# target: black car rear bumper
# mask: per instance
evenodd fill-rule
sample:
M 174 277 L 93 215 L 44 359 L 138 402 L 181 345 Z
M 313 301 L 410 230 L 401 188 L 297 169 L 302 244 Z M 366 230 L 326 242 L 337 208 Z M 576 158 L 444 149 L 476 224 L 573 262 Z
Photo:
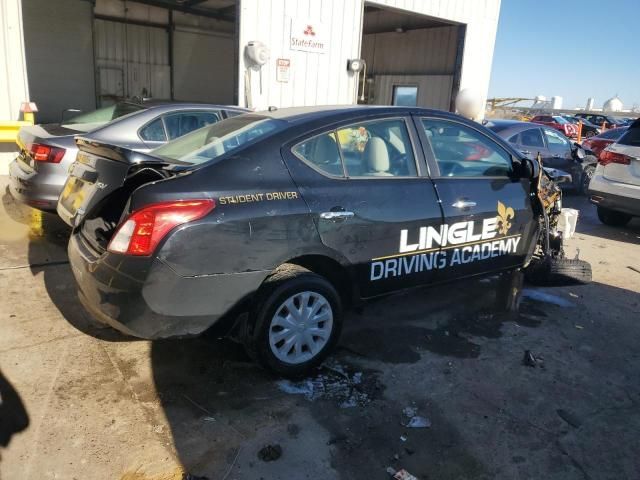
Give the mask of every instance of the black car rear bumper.
M 69 258 L 73 273 L 79 286 L 80 301 L 96 319 L 126 334 L 147 339 L 153 339 L 196 335 L 211 327 L 248 300 L 270 272 L 260 271 L 187 277 L 176 274 L 172 269 L 156 258 L 134 258 L 111 254 L 96 255 L 79 233 L 75 232 L 70 239 L 68 250 Z

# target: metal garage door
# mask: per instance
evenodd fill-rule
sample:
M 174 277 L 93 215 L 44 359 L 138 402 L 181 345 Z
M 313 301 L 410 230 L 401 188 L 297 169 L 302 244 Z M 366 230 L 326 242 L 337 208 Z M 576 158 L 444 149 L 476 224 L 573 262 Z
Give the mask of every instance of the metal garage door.
M 104 105 L 112 103 L 120 98 L 137 96 L 164 99 L 170 98 L 170 81 L 169 44 L 168 30 L 162 28 L 129 24 L 99 19 L 95 19 L 94 37 L 96 77 L 99 104 Z

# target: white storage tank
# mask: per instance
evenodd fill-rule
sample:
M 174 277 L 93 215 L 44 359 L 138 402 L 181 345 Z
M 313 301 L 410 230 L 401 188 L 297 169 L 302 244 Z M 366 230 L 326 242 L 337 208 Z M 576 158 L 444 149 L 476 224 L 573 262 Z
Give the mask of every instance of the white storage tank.
M 555 110 L 558 110 L 562 108 L 563 100 L 564 99 L 560 96 L 553 96 L 551 99 L 551 108 Z
M 605 102 L 603 106 L 603 110 L 606 112 L 619 112 L 623 110 L 623 104 L 621 100 L 619 99 L 617 95 Z
M 592 111 L 594 104 L 594 99 L 593 97 L 589 97 L 587 101 L 585 110 L 588 111 Z

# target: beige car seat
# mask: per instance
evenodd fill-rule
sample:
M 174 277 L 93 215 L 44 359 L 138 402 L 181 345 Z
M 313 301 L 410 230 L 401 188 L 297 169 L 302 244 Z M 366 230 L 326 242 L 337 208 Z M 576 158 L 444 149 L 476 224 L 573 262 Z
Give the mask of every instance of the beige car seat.
M 389 172 L 390 164 L 389 152 L 385 142 L 381 138 L 375 137 L 371 137 L 367 143 L 364 151 L 364 155 L 368 171 L 368 175 L 377 176 L 393 176 L 393 174 Z

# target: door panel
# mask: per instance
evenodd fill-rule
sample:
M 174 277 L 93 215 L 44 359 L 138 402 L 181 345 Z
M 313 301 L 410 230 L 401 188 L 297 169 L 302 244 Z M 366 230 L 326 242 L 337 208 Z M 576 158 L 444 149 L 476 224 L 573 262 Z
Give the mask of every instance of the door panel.
M 415 133 L 407 118 L 397 117 L 354 123 L 305 139 L 283 148 L 283 156 L 291 174 L 310 210 L 323 244 L 332 250 L 350 266 L 363 297 L 375 296 L 389 291 L 432 281 L 438 260 L 439 249 L 420 249 L 420 229 L 439 226 L 442 221 L 442 213 L 431 181 L 426 175 L 421 151 L 415 149 Z
M 528 180 L 514 179 L 511 155 L 501 146 L 474 126 L 453 121 L 430 118 L 417 118 L 431 171 L 431 175 L 440 199 L 444 216 L 444 223 L 438 232 L 432 232 L 433 239 L 440 243 L 446 262 L 437 274 L 437 281 L 449 280 L 506 269 L 522 265 L 535 235 L 532 209 L 529 194 L 530 185 Z
M 548 153 L 546 157 L 543 157 L 543 165 L 565 171 L 574 175 L 576 163 L 573 158 L 571 144 L 570 140 L 566 138 L 563 134 L 551 129 L 545 128 L 543 130 L 548 149 Z

